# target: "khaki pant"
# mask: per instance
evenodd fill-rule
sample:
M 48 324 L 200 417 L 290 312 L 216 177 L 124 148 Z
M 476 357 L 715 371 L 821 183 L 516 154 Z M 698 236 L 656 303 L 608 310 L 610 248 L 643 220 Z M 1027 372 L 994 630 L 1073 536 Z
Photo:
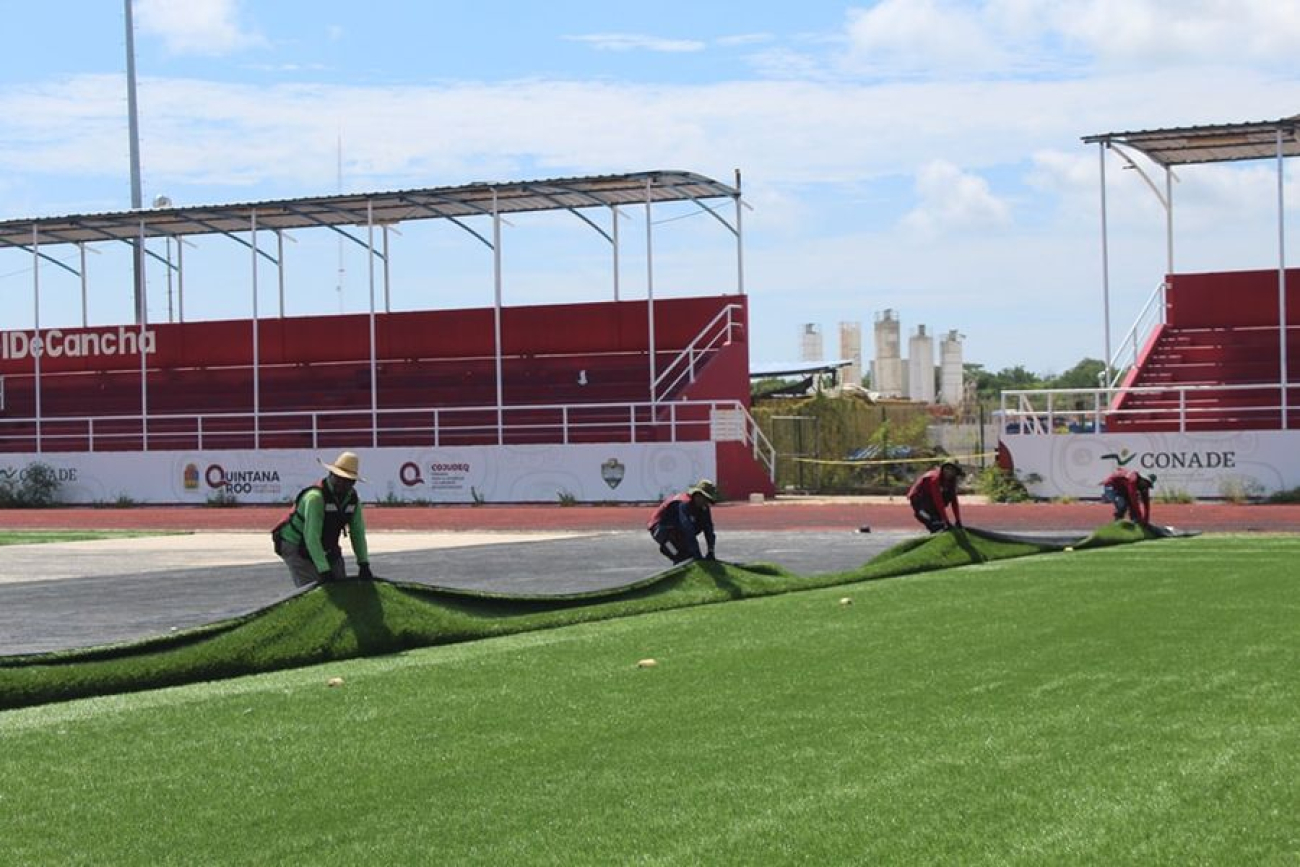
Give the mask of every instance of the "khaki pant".
M 320 577 L 315 565 L 311 558 L 299 550 L 298 546 L 280 539 L 276 543 L 276 552 L 289 568 L 291 578 L 296 587 L 303 587 L 319 581 Z M 330 580 L 341 581 L 347 578 L 343 557 L 340 553 L 329 557 L 330 569 Z

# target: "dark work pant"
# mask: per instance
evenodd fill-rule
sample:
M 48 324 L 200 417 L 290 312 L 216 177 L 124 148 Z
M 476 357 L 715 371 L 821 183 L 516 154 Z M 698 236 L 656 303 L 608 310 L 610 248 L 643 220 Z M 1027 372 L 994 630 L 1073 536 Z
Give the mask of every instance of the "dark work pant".
M 917 495 L 910 500 L 916 518 L 931 534 L 945 530 L 948 524 L 940 517 L 942 510 L 936 508 L 929 498 Z
M 689 538 L 680 528 L 657 523 L 649 532 L 658 544 L 660 552 L 675 564 L 699 557 L 699 550 L 698 545 L 693 538 Z

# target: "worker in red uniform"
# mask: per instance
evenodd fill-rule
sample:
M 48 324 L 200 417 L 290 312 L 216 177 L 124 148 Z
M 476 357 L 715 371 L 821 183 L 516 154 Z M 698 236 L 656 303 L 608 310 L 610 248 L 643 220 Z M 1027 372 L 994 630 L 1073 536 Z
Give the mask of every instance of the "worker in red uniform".
M 926 472 L 916 479 L 908 492 L 908 497 L 918 521 L 924 525 L 929 532 L 936 533 L 954 526 L 962 527 L 957 490 L 958 480 L 965 475 L 964 470 L 955 462 L 945 461 L 941 465 Z M 953 518 L 951 522 L 947 518 L 946 506 L 951 506 Z
M 1144 526 L 1150 524 L 1150 491 L 1156 480 L 1156 475 L 1144 476 L 1134 471 L 1122 468 L 1118 468 L 1103 481 L 1103 501 L 1111 503 L 1114 509 L 1114 520 L 1122 520 L 1128 517 L 1135 522 Z
M 648 521 L 647 528 L 662 554 L 676 564 L 692 559 L 715 559 L 716 538 L 711 512 L 711 505 L 717 502 L 718 496 L 715 484 L 708 480 L 701 480 L 687 491 L 665 499 L 655 510 Z M 702 554 L 697 538 L 702 533 L 705 538 L 708 553 Z

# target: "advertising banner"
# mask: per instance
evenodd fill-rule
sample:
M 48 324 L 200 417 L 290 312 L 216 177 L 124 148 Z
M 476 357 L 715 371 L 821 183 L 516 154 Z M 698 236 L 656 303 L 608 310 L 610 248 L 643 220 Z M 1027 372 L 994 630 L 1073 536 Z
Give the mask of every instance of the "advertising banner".
M 365 501 L 423 503 L 598 502 L 650 502 L 684 489 L 701 478 L 716 478 L 716 451 L 711 442 L 680 443 L 487 446 L 357 449 L 365 482 L 357 488 Z M 338 451 L 279 450 L 33 454 L 0 456 L 0 482 L 18 486 L 30 465 L 40 462 L 53 469 L 59 481 L 58 502 L 73 504 L 154 503 L 283 503 L 326 474 L 320 463 L 335 460 Z
M 1013 460 L 1015 472 L 1033 495 L 1041 497 L 1100 497 L 1102 480 L 1119 466 L 1157 477 L 1155 492 L 1183 493 L 1200 498 L 1258 497 L 1300 486 L 1300 431 L 1237 431 L 1209 433 L 1006 435 L 1000 441 Z

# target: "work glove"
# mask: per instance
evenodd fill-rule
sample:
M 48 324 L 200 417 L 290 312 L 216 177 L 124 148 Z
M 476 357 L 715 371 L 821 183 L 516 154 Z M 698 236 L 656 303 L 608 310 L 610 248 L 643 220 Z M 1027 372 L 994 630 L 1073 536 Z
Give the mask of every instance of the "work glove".
M 358 580 L 369 581 L 375 580 L 375 577 L 368 563 L 359 564 Z
M 333 574 L 332 570 L 326 569 L 318 572 L 317 581 L 319 583 L 326 583 L 333 580 Z

